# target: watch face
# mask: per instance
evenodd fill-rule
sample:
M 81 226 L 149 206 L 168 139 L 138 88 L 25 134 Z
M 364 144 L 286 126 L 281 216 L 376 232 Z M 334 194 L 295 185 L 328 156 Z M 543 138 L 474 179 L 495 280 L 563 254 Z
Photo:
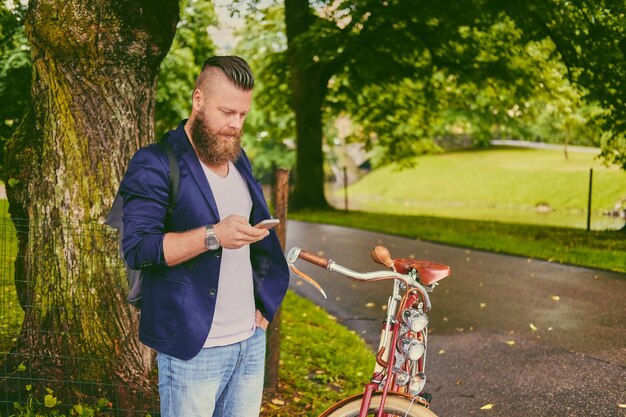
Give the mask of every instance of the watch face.
M 210 250 L 215 250 L 219 248 L 220 244 L 218 238 L 213 234 L 208 234 L 205 239 L 205 246 Z
M 220 245 L 216 237 L 214 236 L 210 236 L 206 238 L 206 247 L 210 249 L 210 250 L 214 250 L 220 247 Z

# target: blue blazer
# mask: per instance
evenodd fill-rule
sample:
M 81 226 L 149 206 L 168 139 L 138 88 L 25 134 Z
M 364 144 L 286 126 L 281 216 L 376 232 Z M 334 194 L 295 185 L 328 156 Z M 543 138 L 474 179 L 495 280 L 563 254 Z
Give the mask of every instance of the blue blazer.
M 133 156 L 120 187 L 120 193 L 123 198 L 123 248 L 126 261 L 131 268 L 143 270 L 142 293 L 142 307 L 139 332 L 141 342 L 157 351 L 185 360 L 193 358 L 202 348 L 210 330 L 215 308 L 221 259 L 221 250 L 209 251 L 179 265 L 167 267 L 163 254 L 163 237 L 166 232 L 187 230 L 218 223 L 220 219 L 214 197 L 199 160 L 183 128 L 186 120 L 166 135 L 166 139 L 173 147 L 180 170 L 180 185 L 175 210 L 165 226 L 169 194 L 169 162 L 166 153 L 156 143 L 143 148 Z M 276 234 L 272 229 L 266 238 L 250 245 L 255 304 L 265 318 L 271 321 L 287 290 L 289 278 L 288 267 Z M 260 186 L 253 176 L 247 155 L 243 152 L 234 164 L 248 185 L 253 204 L 250 220 L 251 225 L 271 217 Z

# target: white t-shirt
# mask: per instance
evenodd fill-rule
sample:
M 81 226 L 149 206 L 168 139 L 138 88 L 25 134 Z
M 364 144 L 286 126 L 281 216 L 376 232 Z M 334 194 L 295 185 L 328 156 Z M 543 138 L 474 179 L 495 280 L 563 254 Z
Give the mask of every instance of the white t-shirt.
M 249 244 L 239 249 L 230 249 L 222 248 L 221 262 L 215 312 L 211 328 L 204 347 L 224 346 L 245 340 L 253 334 L 255 327 L 255 306 Z M 228 175 L 224 179 L 202 164 L 203 169 L 211 188 L 221 220 L 233 214 L 249 219 L 252 207 L 252 201 L 247 184 L 233 163 L 229 162 Z

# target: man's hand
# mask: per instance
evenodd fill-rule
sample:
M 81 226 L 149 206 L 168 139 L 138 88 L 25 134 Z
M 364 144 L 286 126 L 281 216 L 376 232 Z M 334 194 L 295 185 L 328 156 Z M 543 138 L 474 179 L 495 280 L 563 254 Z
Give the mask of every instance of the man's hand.
M 215 225 L 214 226 L 214 230 L 219 240 L 222 247 L 228 249 L 237 249 L 265 238 L 270 233 L 266 230 L 253 227 L 248 223 L 247 219 L 242 216 L 234 215 L 230 215 Z
M 268 320 L 265 319 L 259 310 L 256 310 L 255 317 L 255 321 L 256 327 L 260 327 L 263 331 L 267 331 L 267 328 L 269 324 Z

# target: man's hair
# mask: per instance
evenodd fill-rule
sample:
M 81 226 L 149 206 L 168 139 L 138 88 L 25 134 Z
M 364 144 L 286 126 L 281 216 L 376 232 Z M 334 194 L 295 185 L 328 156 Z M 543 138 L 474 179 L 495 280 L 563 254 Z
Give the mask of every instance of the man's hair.
M 196 82 L 196 88 L 202 85 L 209 74 L 209 69 L 214 68 L 220 69 L 228 79 L 230 81 L 238 88 L 245 91 L 249 91 L 253 89 L 254 85 L 254 79 L 251 68 L 245 60 L 237 56 L 213 56 L 204 61 L 203 69 Z

